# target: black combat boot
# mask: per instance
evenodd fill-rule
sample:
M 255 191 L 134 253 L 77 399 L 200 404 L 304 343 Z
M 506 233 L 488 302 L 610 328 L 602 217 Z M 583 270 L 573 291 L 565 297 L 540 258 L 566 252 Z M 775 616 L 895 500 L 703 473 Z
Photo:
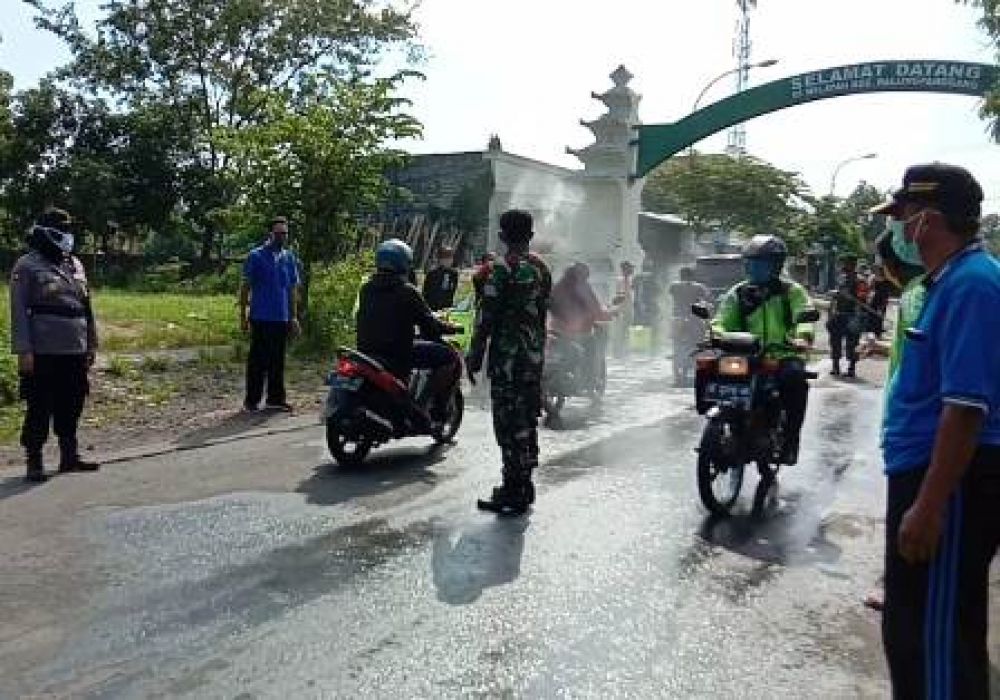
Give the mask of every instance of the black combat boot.
M 840 364 L 839 360 L 833 360 L 832 364 L 831 375 L 836 376 L 840 376 L 841 374 Z
M 849 365 L 846 375 L 849 378 L 856 378 L 856 362 L 851 361 Z
M 493 489 L 490 499 L 486 500 L 481 499 L 476 503 L 479 509 L 506 516 L 519 516 L 526 513 L 533 499 L 533 486 L 530 479 L 531 470 L 524 470 L 520 464 L 506 465 L 503 470 L 503 478 L 502 485 Z
M 59 473 L 88 472 L 98 471 L 100 465 L 96 462 L 83 460 L 79 455 L 75 441 L 60 441 L 60 450 L 61 456 L 59 469 Z
M 26 460 L 27 466 L 25 480 L 31 483 L 42 483 L 48 480 L 48 476 L 45 474 L 42 454 L 41 451 L 28 451 Z

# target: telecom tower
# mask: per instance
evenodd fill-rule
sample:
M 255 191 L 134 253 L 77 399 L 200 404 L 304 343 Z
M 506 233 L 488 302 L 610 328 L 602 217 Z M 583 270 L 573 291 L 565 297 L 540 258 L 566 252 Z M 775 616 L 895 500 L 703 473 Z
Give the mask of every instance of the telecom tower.
M 736 73 L 736 94 L 746 90 L 748 84 L 752 43 L 750 37 L 750 11 L 756 8 L 757 0 L 737 0 L 737 4 L 740 10 L 740 17 L 737 23 L 736 34 L 733 44 L 733 53 L 737 61 L 738 69 Z M 746 152 L 746 131 L 744 123 L 739 123 L 729 131 L 727 151 L 732 154 L 741 155 Z

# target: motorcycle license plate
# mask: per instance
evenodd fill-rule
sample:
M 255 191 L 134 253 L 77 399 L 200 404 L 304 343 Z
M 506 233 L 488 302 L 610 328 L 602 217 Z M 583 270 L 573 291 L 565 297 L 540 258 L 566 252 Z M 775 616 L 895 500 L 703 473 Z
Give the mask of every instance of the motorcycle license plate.
M 334 375 L 329 382 L 332 389 L 352 392 L 356 392 L 361 386 L 363 382 L 363 377 L 347 377 L 339 375 Z
M 737 384 L 710 382 L 706 388 L 706 397 L 709 401 L 732 403 L 737 405 L 746 406 L 750 404 L 752 396 L 752 387 L 748 384 Z

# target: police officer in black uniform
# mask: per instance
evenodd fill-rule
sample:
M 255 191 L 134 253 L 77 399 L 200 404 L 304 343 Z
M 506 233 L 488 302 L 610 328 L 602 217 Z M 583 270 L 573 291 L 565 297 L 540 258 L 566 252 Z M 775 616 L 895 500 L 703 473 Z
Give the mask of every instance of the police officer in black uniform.
M 88 372 L 94 361 L 97 345 L 97 335 L 87 282 L 82 264 L 72 253 L 74 238 L 71 232 L 72 220 L 66 211 L 50 208 L 39 219 L 28 235 L 29 252 L 17 261 L 11 274 L 10 297 L 12 350 L 18 357 L 22 398 L 28 402 L 20 441 L 27 455 L 27 481 L 45 482 L 42 449 L 48 437 L 50 421 L 58 438 L 60 452 L 59 472 L 96 471 L 99 465 L 81 459 L 78 451 L 77 428 L 89 387 Z

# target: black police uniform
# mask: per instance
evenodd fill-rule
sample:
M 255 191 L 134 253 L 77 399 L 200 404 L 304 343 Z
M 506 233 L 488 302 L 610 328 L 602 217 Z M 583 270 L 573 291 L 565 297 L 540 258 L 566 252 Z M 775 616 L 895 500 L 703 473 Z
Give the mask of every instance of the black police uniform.
M 21 377 L 21 396 L 28 402 L 20 442 L 27 452 L 29 477 L 39 478 L 43 471 L 42 449 L 48 437 L 50 421 L 58 438 L 61 456 L 60 467 L 62 471 L 93 470 L 97 465 L 81 461 L 78 451 L 77 429 L 86 396 L 89 392 L 88 368 L 97 348 L 97 334 L 85 272 L 79 260 L 51 246 L 51 250 L 33 250 L 20 258 L 13 268 L 10 287 L 11 330 L 12 350 L 17 355 L 33 354 L 34 371 Z

